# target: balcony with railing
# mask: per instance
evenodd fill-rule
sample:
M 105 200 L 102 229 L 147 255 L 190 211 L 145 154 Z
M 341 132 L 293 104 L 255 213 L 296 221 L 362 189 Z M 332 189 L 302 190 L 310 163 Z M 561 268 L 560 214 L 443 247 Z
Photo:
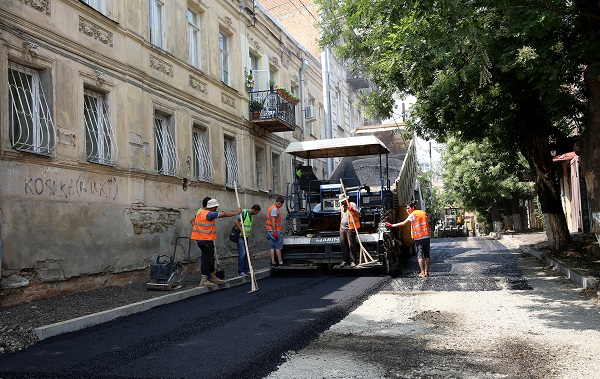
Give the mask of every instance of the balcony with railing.
M 370 86 L 369 80 L 363 72 L 354 66 L 354 61 L 349 60 L 344 63 L 344 67 L 346 71 L 346 80 L 355 90 L 369 88 Z
M 295 112 L 295 106 L 298 101 L 284 92 L 273 89 L 273 90 L 249 92 L 250 100 L 249 106 L 250 122 L 270 132 L 277 132 L 294 131 L 296 127 Z

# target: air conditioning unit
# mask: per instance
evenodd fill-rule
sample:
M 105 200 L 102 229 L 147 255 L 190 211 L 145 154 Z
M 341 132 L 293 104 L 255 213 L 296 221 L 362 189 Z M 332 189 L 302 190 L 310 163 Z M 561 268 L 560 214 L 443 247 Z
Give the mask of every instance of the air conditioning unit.
M 316 110 L 315 106 L 311 105 L 310 105 L 306 107 L 305 112 L 305 116 L 307 121 L 316 119 Z

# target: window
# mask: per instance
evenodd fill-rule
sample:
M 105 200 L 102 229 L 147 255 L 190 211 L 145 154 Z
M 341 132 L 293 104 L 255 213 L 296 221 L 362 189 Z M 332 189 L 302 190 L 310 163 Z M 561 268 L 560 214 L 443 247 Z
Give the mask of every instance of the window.
M 250 63 L 250 67 L 252 71 L 258 70 L 258 64 L 259 60 L 257 56 L 252 53 L 249 54 Z
M 54 150 L 55 140 L 55 132 L 48 104 L 44 95 L 42 83 L 38 72 L 28 68 L 9 62 L 8 73 L 8 86 L 10 109 L 9 119 L 11 144 L 13 148 L 39 154 L 48 155 Z
M 106 11 L 105 4 L 105 0 L 81 0 L 82 2 L 86 4 L 103 14 L 105 14 L 105 9 Z
M 280 182 L 280 156 L 277 154 L 273 153 L 272 156 L 272 172 L 273 192 L 275 193 L 279 193 L 280 187 L 279 188 Z
M 175 143 L 174 132 L 170 121 L 170 117 L 156 113 L 154 119 L 155 138 L 156 144 L 155 148 L 156 160 L 156 169 L 160 174 L 173 176 L 177 174 L 179 170 L 179 163 Z
M 334 88 L 332 98 L 333 96 L 331 110 L 332 116 L 331 120 L 332 118 L 333 125 L 334 125 L 340 126 L 340 111 L 341 113 L 340 104 L 340 92 Z
M 255 84 L 253 91 L 265 91 L 269 89 L 270 70 L 264 69 L 259 69 L 261 66 L 261 57 L 251 52 L 249 54 L 250 66 Z
M 238 166 L 236 146 L 234 138 L 225 137 L 224 142 L 225 166 L 226 186 L 229 187 L 233 187 L 234 183 L 239 183 L 239 170 Z
M 311 135 L 315 137 L 317 136 L 315 130 L 315 122 L 311 122 L 310 125 L 310 135 Z M 315 99 L 311 97 L 310 97 L 307 105 L 312 107 L 312 109 L 315 109 Z
M 116 163 L 116 150 L 117 146 L 113 130 L 110 121 L 108 105 L 104 94 L 99 93 L 89 90 L 84 90 L 84 120 L 86 135 L 86 159 L 91 162 L 113 165 Z
M 162 1 L 156 0 L 149 0 L 149 14 L 150 36 L 150 42 L 156 46 L 165 49 L 164 42 L 164 5 Z
M 212 181 L 212 164 L 209 147 L 208 131 L 199 127 L 194 127 L 193 132 L 193 143 L 194 165 L 194 176 L 197 180 L 204 181 Z
M 256 183 L 256 188 L 260 190 L 261 189 L 263 188 L 263 169 L 264 151 L 263 149 L 256 147 L 255 161 Z
M 344 125 L 346 132 L 350 133 L 351 131 L 351 124 L 350 103 L 350 99 L 346 98 L 343 100 L 344 124 Z
M 224 34 L 223 32 L 219 32 L 220 61 L 220 71 L 221 81 L 229 86 L 229 37 Z
M 278 71 L 274 71 L 271 67 L 269 70 L 269 87 L 278 85 L 277 81 Z
M 199 68 L 201 67 L 201 63 L 200 48 L 201 48 L 200 15 L 189 9 L 187 13 L 188 27 L 188 35 L 189 63 L 193 66 Z

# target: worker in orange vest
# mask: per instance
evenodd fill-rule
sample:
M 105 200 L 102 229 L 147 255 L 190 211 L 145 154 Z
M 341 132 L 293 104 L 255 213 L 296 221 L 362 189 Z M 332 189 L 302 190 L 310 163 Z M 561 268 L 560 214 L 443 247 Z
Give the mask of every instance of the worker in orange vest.
M 214 242 L 217 238 L 216 229 L 216 221 L 218 218 L 238 216 L 242 211 L 240 207 L 234 212 L 223 211 L 217 213 L 217 208 L 219 204 L 216 199 L 210 199 L 202 209 L 198 211 L 192 223 L 193 227 L 191 239 L 196 240 L 201 251 L 201 279 L 200 286 L 210 288 L 224 283 L 221 279 L 216 276 L 215 261 L 215 247 Z
M 283 237 L 280 208 L 284 203 L 284 198 L 280 196 L 276 198 L 275 203 L 268 208 L 267 213 L 266 227 L 269 239 L 270 245 L 271 265 L 274 267 L 283 266 L 282 252 L 281 251 L 283 247 Z
M 427 213 L 424 211 L 415 209 L 416 205 L 414 201 L 408 203 L 406 207 L 409 216 L 403 221 L 399 223 L 393 224 L 386 222 L 386 226 L 390 227 L 390 228 L 403 226 L 409 222 L 411 223 L 411 234 L 416 246 L 417 257 L 421 272 L 419 273 L 419 277 L 424 277 L 429 276 L 430 258 L 430 239 L 431 235 Z
M 338 266 L 343 267 L 348 266 L 352 267 L 356 266 L 355 259 L 356 261 L 356 233 L 360 226 L 359 217 L 360 219 L 360 214 L 355 203 L 349 201 L 347 197 L 343 194 L 339 194 L 340 210 L 340 214 L 341 218 L 340 223 L 340 243 L 343 254 L 343 262 Z

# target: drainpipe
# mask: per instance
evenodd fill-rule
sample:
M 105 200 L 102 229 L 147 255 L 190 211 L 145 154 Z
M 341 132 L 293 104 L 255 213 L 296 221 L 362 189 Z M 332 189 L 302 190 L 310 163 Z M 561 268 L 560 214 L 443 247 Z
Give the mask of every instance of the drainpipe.
M 306 109 L 305 90 L 306 86 L 305 79 L 305 72 L 308 65 L 308 59 L 303 57 L 301 66 L 299 71 L 300 81 L 300 95 L 301 115 L 301 119 L 302 119 L 301 123 L 303 130 L 303 141 L 306 141 Z
M 323 88 L 324 109 L 325 115 L 325 122 L 326 138 L 331 140 L 332 134 L 331 103 L 331 97 L 329 88 L 330 68 L 330 53 L 329 46 L 326 46 L 322 54 L 323 58 L 323 71 L 324 71 L 322 76 Z M 327 158 L 327 174 L 328 178 L 331 177 L 333 169 L 333 163 L 332 158 Z

